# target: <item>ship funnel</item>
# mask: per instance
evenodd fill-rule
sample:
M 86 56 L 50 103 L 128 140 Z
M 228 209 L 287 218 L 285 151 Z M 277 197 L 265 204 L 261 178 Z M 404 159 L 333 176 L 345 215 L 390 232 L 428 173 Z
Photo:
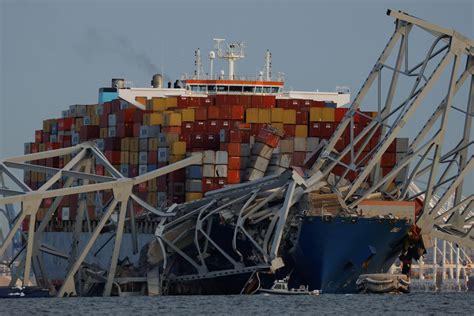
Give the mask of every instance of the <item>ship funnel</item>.
M 153 88 L 162 88 L 163 83 L 163 79 L 161 74 L 155 74 L 152 79 L 151 84 Z
M 112 80 L 112 88 L 120 89 L 124 89 L 125 87 L 125 80 L 123 79 L 119 79 L 115 78 L 113 79 Z

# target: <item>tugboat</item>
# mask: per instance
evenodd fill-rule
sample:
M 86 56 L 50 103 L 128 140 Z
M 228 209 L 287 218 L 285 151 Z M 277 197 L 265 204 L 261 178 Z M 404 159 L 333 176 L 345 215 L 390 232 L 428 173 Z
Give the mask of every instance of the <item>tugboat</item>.
M 310 291 L 307 286 L 302 285 L 298 288 L 288 288 L 288 277 L 281 280 L 276 280 L 270 289 L 266 289 L 260 288 L 258 291 L 259 294 L 270 295 L 319 295 L 321 291 L 315 290 Z

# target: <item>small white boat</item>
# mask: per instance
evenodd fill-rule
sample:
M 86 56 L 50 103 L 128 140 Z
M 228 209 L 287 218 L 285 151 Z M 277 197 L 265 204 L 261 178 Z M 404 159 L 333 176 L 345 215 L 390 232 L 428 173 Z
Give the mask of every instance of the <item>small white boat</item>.
M 258 291 L 259 294 L 270 295 L 319 295 L 321 291 L 315 290 L 310 291 L 307 286 L 303 286 L 303 285 L 298 288 L 288 288 L 288 278 L 283 279 L 275 281 L 270 289 L 266 289 L 260 288 Z

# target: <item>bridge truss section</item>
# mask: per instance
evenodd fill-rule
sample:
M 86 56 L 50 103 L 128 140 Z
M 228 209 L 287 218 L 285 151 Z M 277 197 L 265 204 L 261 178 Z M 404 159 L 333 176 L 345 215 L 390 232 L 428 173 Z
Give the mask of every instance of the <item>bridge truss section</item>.
M 340 190 L 336 180 L 333 191 L 338 194 L 347 211 L 354 211 L 363 200 L 374 193 L 381 193 L 395 200 L 417 200 L 422 202 L 421 214 L 417 222 L 423 233 L 469 247 L 474 247 L 473 213 L 474 197 L 472 188 L 467 185 L 466 179 L 472 183 L 474 162 L 473 155 L 474 146 L 472 125 L 474 109 L 474 44 L 473 40 L 453 30 L 447 29 L 399 11 L 388 10 L 387 14 L 395 19 L 395 30 L 354 100 L 344 119 L 319 155 L 311 170 L 321 172 L 325 179 L 337 168 L 343 168 L 342 180 L 349 173 L 355 174 L 355 180 L 344 190 Z M 396 137 L 415 135 L 409 138 L 407 149 L 390 172 L 383 174 L 380 167 L 382 158 Z M 336 142 L 346 134 L 350 135 L 350 143 L 342 150 L 336 150 Z M 364 118 L 368 123 L 357 135 L 354 131 L 356 122 Z M 375 118 L 361 111 L 362 107 L 379 112 Z M 416 55 L 425 44 L 429 45 L 421 56 Z M 454 204 L 446 208 L 448 201 L 454 194 Z

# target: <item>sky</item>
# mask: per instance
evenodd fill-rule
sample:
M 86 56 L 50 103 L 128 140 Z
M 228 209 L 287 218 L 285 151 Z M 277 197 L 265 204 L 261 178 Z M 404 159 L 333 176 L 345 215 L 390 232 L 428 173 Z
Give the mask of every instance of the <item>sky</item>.
M 474 2 L 461 0 L 413 1 L 246 1 L 118 1 L 0 0 L 0 158 L 22 154 L 24 142 L 34 141 L 34 130 L 42 128 L 42 120 L 58 116 L 72 104 L 97 104 L 98 88 L 110 85 L 111 78 L 124 78 L 132 85 L 138 87 L 148 86 L 152 75 L 162 71 L 168 79 L 175 80 L 185 72 L 192 73 L 194 63 L 194 50 L 199 47 L 205 57 L 213 45 L 212 39 L 218 37 L 233 41 L 244 41 L 248 58 L 237 63 L 237 73 L 254 76 L 263 68 L 265 49 L 271 49 L 273 73 L 284 72 L 286 89 L 333 91 L 337 85 L 349 86 L 354 96 L 367 76 L 394 29 L 393 18 L 386 16 L 387 8 L 401 10 L 443 26 L 455 29 L 473 39 Z M 209 65 L 204 57 L 206 71 Z

